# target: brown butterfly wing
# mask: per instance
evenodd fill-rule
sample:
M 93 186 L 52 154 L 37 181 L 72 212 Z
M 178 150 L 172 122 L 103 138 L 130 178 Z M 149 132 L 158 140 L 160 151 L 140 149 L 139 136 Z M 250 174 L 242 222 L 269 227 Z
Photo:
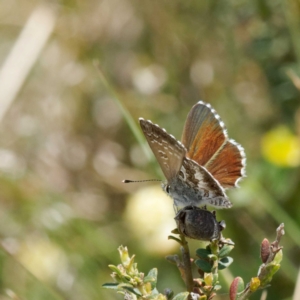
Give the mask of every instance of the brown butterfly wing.
M 184 128 L 182 138 L 182 142 L 187 149 L 187 157 L 194 160 L 200 165 L 205 167 L 224 188 L 232 187 L 236 185 L 238 179 L 244 175 L 245 156 L 242 147 L 233 141 L 229 141 L 225 126 L 216 112 L 210 105 L 201 101 L 195 104 L 188 115 Z
M 225 144 L 217 153 L 217 154 L 206 166 L 207 169 L 221 185 L 225 188 L 230 188 L 235 187 L 240 179 L 245 176 L 245 158 L 244 149 L 238 144 L 233 140 L 228 140 Z
M 182 138 L 182 142 L 187 149 L 187 156 L 195 161 L 200 165 L 205 166 L 208 161 L 214 156 L 216 152 L 220 149 L 227 139 L 227 134 L 225 130 L 223 122 L 221 122 L 219 117 L 209 104 L 205 104 L 205 103 L 201 101 L 194 105 L 189 113 L 184 127 Z
M 183 158 L 185 157 L 186 151 L 185 147 L 171 135 L 166 132 L 165 130 L 154 124 L 150 121 L 139 118 L 140 125 L 148 143 L 154 154 L 168 182 L 175 177 L 178 173 L 182 165 Z

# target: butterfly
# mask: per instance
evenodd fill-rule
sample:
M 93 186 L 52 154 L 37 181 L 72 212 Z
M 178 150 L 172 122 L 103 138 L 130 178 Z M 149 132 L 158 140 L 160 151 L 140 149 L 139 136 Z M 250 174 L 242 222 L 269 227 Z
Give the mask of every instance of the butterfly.
M 246 159 L 243 147 L 228 137 L 225 125 L 211 105 L 199 100 L 199 102 L 193 106 L 187 117 L 184 127 L 181 142 L 177 140 L 165 130 L 148 120 L 139 119 L 140 125 L 147 141 L 155 156 L 167 180 L 163 185 L 163 190 L 173 198 L 175 207 L 180 208 L 190 205 L 199 207 L 208 205 L 217 208 L 230 208 L 232 205 L 225 192 L 226 189 L 236 187 L 239 180 L 245 176 L 245 165 Z

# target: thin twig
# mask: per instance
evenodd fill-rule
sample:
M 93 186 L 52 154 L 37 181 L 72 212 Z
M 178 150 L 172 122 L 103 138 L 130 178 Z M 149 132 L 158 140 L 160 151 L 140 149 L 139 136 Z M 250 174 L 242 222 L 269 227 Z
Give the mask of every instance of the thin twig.
M 284 223 L 280 224 L 276 231 L 277 235 L 275 240 L 270 246 L 270 250 L 271 250 L 268 258 L 266 262 L 260 266 L 258 276 L 259 280 L 263 280 L 267 275 L 269 271 L 266 267 L 267 264 L 271 263 L 274 259 L 276 255 L 282 248 L 279 244 L 282 237 L 285 234 L 284 229 Z M 250 284 L 249 282 L 239 298 L 239 300 L 245 300 L 249 298 L 253 293 L 254 292 L 250 290 Z M 267 286 L 263 286 L 260 288 L 264 288 Z
M 184 236 L 185 235 L 180 234 L 180 236 L 182 243 L 181 249 L 182 255 L 182 260 L 185 272 L 185 278 L 184 278 L 186 286 L 188 292 L 192 292 L 194 287 L 192 271 L 191 264 L 190 253 L 188 244 Z

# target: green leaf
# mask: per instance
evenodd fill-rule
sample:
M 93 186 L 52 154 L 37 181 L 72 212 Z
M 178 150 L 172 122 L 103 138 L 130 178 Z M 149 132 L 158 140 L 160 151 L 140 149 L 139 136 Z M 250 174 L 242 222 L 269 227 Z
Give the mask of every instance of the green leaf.
M 211 251 L 207 249 L 200 248 L 196 250 L 196 254 L 199 258 L 206 259 L 209 257 L 207 256 L 211 254 Z
M 109 289 L 118 290 L 119 286 L 118 288 L 119 284 L 117 283 L 106 283 L 101 286 L 104 288 Z
M 266 266 L 266 273 L 264 277 L 262 278 L 260 278 L 262 287 L 266 285 L 270 282 L 271 282 L 273 275 L 279 270 L 280 266 L 280 264 L 277 264 L 271 263 L 267 265 Z
M 156 299 L 154 298 L 158 296 L 156 295 L 160 295 L 160 294 L 156 288 L 154 288 L 151 293 L 150 299 Z
M 280 263 L 282 260 L 283 254 L 282 249 L 278 252 L 277 252 L 273 261 L 275 264 L 280 264 Z
M 118 267 L 114 265 L 108 265 L 108 267 L 118 275 L 121 277 L 124 275 Z
M 181 293 L 176 295 L 172 300 L 188 300 L 189 294 L 189 292 L 183 292 Z
M 234 247 L 235 246 L 229 245 L 224 245 L 220 251 L 219 252 L 219 257 L 221 258 L 226 256 L 231 252 Z
M 122 288 L 136 295 L 137 296 L 141 297 L 142 295 L 138 289 L 128 286 L 122 286 Z
M 157 268 L 154 268 L 150 270 L 145 278 L 149 276 L 150 277 L 156 278 L 154 279 L 157 280 L 157 276 L 158 272 Z
M 218 269 L 221 270 L 226 268 L 233 262 L 233 258 L 228 256 L 223 258 L 219 261 L 218 265 Z
M 199 259 L 198 258 L 195 262 L 195 263 L 199 269 L 200 269 L 206 273 L 210 273 L 212 268 L 212 267 L 211 263 L 205 260 Z
M 182 244 L 182 241 L 179 239 L 171 235 L 169 235 L 168 238 L 169 241 L 170 239 L 175 241 L 179 243 L 180 244 Z
M 157 280 L 157 275 L 158 273 L 157 268 L 154 268 L 150 270 L 147 276 L 145 276 L 144 280 L 145 284 L 146 282 L 150 282 L 151 283 L 151 287 L 152 289 L 156 288 Z
M 214 287 L 214 291 L 217 291 L 221 289 L 223 287 L 220 285 L 215 285 Z
M 124 290 L 126 290 L 139 297 L 143 296 L 142 295 L 138 289 L 134 288 L 130 285 L 126 284 L 110 283 L 107 283 L 102 285 L 103 288 L 115 290 L 120 291 L 123 289 Z

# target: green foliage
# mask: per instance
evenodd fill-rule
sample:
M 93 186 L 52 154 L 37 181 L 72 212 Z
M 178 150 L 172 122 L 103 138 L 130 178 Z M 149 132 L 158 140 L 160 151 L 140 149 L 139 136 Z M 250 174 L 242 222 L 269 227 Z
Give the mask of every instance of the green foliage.
M 195 261 L 195 263 L 199 269 L 203 271 L 203 272 L 210 273 L 212 269 L 212 264 L 209 262 L 205 260 L 199 259 Z
M 112 289 L 124 295 L 129 299 L 135 300 L 136 299 L 161 300 L 167 300 L 167 297 L 156 290 L 157 278 L 157 269 L 150 270 L 147 276 L 144 276 L 144 273 L 140 273 L 134 260 L 134 256 L 130 257 L 128 251 L 126 247 L 120 246 L 118 249 L 120 254 L 121 262 L 118 266 L 110 265 L 109 267 L 113 270 L 112 277 L 118 283 L 109 283 L 103 284 L 103 288 Z
M 232 258 L 228 256 L 221 258 L 219 262 L 218 263 L 218 269 L 221 270 L 222 270 L 230 266 L 233 261 L 233 258 Z
M 232 245 L 227 245 L 225 244 L 220 250 L 218 256 L 220 257 L 218 258 L 222 258 L 226 257 L 233 249 L 235 247 Z
M 188 292 L 184 292 L 182 293 L 181 293 L 175 296 L 172 300 L 188 300 L 189 294 Z
M 208 257 L 211 253 L 211 252 L 210 248 L 200 248 L 196 250 L 196 254 L 199 258 L 203 259 L 207 259 Z
M 118 283 L 107 283 L 103 285 L 103 288 L 114 290 L 124 295 L 125 299 L 154 299 L 161 300 L 165 299 L 204 300 L 209 300 L 214 298 L 222 287 L 219 282 L 219 272 L 232 264 L 233 258 L 229 257 L 228 255 L 234 247 L 232 243 L 228 244 L 224 244 L 225 239 L 221 235 L 220 240 L 211 241 L 206 248 L 200 248 L 196 250 L 196 256 L 200 258 L 193 261 L 198 270 L 199 278 L 193 278 L 191 268 L 191 263 L 188 246 L 184 236 L 174 229 L 172 232 L 179 234 L 179 243 L 181 246 L 182 260 L 177 255 L 167 256 L 168 261 L 177 266 L 186 285 L 187 291 L 178 294 L 174 296 L 171 292 L 161 294 L 156 290 L 157 280 L 157 269 L 150 270 L 147 276 L 139 272 L 136 263 L 134 263 L 134 256 L 130 257 L 126 247 L 120 246 L 119 251 L 121 260 L 121 264 L 117 266 L 112 265 L 108 266 L 114 271 L 111 276 Z M 282 259 L 282 247 L 279 245 L 281 238 L 284 234 L 284 225 L 282 224 L 278 227 L 276 240 L 270 244 L 267 239 L 264 239 L 261 245 L 261 255 L 263 263 L 260 267 L 257 276 L 251 278 L 245 289 L 244 280 L 240 277 L 236 277 L 232 282 L 229 289 L 229 294 L 230 300 L 245 300 L 252 294 L 258 290 L 266 287 L 271 281 L 274 275 L 280 267 L 280 263 Z M 268 245 L 269 249 L 266 249 Z

